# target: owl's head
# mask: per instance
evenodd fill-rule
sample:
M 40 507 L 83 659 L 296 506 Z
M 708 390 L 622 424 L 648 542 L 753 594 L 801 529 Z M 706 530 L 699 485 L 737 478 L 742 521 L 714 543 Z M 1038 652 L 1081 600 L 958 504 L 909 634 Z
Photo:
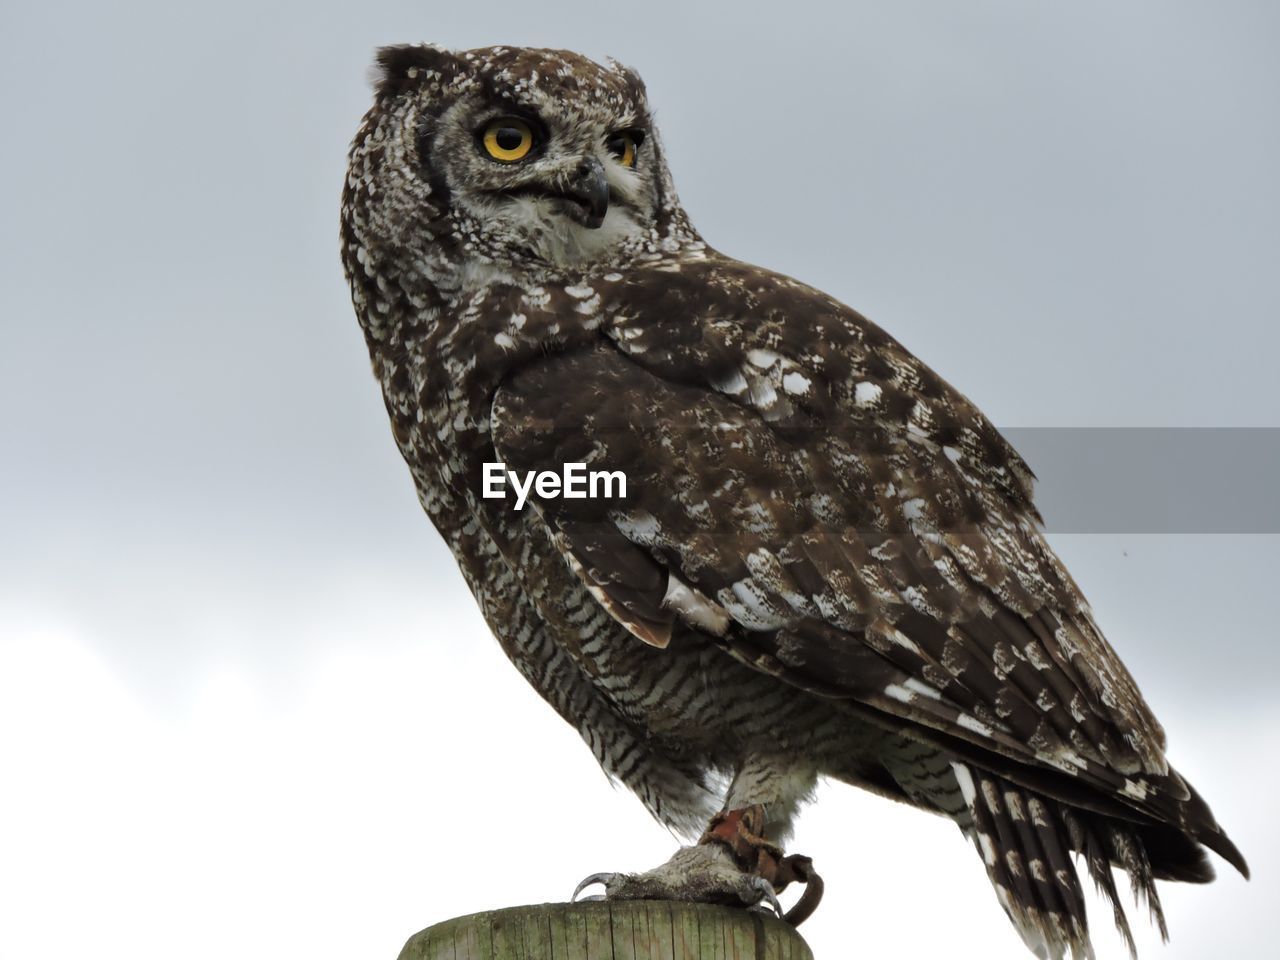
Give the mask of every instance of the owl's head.
M 386 47 L 377 53 L 376 101 L 352 147 L 346 202 L 358 204 L 379 240 L 400 246 L 441 268 L 586 268 L 617 263 L 643 249 L 668 247 L 676 234 L 692 235 L 675 199 L 641 81 L 633 71 L 613 62 L 601 65 L 569 51 L 499 47 L 460 52 L 422 45 Z

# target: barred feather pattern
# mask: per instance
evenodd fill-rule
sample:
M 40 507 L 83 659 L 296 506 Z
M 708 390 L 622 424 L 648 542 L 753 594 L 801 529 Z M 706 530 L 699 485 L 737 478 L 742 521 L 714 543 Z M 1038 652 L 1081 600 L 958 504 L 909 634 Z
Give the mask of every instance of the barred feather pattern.
M 730 259 L 705 245 L 679 204 L 639 76 L 614 62 L 601 66 L 570 52 L 500 47 L 460 52 L 418 45 L 380 51 L 374 101 L 352 145 L 342 207 L 342 252 L 353 301 L 396 440 L 426 512 L 446 542 L 492 631 L 521 674 L 578 732 L 606 772 L 635 792 L 653 816 L 683 835 L 696 835 L 719 804 L 762 805 L 783 834 L 818 776 L 829 776 L 953 819 L 977 846 L 1000 901 L 1029 945 L 1046 957 L 1090 956 L 1087 922 L 1071 852 L 1079 854 L 1131 943 L 1110 870 L 1122 866 L 1164 930 L 1154 878 L 1201 882 L 1213 877 L 1202 844 L 1245 871 L 1244 861 L 1198 795 L 1165 759 L 1165 734 L 1040 529 L 1031 471 L 976 407 L 880 328 L 845 305 L 788 277 Z M 556 470 L 569 461 L 627 474 L 628 496 L 615 502 L 532 496 L 526 509 L 480 496 L 485 462 L 523 471 Z M 542 138 L 529 163 L 496 163 L 483 155 L 475 134 L 494 116 L 516 115 Z M 586 171 L 607 181 L 608 215 L 589 229 L 578 180 Z M 617 130 L 642 131 L 629 167 L 606 148 Z
M 1114 924 L 1134 957 L 1137 949 L 1112 870 L 1113 864 L 1129 873 L 1136 904 L 1147 904 L 1153 922 L 1166 941 L 1168 933 L 1153 874 L 1141 839 L 1122 823 L 1101 818 L 1018 785 L 989 772 L 954 759 L 952 755 L 904 737 L 891 743 L 884 765 L 911 800 L 954 819 L 982 859 L 998 899 L 1031 952 L 1046 959 L 1093 957 L 1084 896 L 1077 866 L 1082 863 L 1099 894 L 1111 907 Z
M 998 778 L 980 775 L 974 778 L 968 769 L 960 779 L 965 788 L 975 792 L 970 804 L 974 819 L 973 835 L 998 897 L 1026 942 L 1039 955 L 1051 958 L 1093 956 L 1087 940 L 1087 925 L 1082 891 L 1072 864 L 1067 859 L 1060 825 L 1038 798 L 1027 797 L 1022 791 Z

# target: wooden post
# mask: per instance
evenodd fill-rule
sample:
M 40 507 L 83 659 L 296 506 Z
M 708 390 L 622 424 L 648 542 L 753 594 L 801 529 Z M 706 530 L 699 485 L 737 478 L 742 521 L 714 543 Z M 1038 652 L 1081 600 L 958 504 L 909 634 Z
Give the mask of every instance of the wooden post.
M 811 951 L 793 927 L 763 913 L 715 905 L 666 901 L 622 901 L 614 902 L 558 903 L 508 908 L 456 918 L 429 927 L 409 938 L 398 960 L 814 960 Z

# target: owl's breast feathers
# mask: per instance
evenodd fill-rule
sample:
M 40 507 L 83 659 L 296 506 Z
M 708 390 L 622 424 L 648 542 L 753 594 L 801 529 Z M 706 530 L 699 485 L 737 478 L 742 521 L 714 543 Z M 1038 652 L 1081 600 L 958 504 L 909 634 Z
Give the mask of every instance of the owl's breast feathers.
M 519 333 L 481 378 L 497 388 L 487 412 L 486 443 L 513 470 L 557 470 L 570 461 L 627 475 L 625 501 L 532 498 L 552 540 L 605 609 L 637 637 L 660 646 L 675 631 L 698 630 L 741 661 L 792 684 L 913 730 L 913 734 L 1026 786 L 1095 810 L 1178 828 L 1243 867 L 1243 861 L 1197 795 L 1164 759 L 1164 735 L 1128 673 L 1098 630 L 1080 592 L 1046 543 L 1031 499 L 1032 475 L 1015 452 L 973 405 L 881 330 L 839 302 L 790 279 L 713 255 L 576 282 L 552 337 L 531 350 L 530 333 L 549 316 L 525 311 Z M 470 370 L 480 378 L 483 356 Z

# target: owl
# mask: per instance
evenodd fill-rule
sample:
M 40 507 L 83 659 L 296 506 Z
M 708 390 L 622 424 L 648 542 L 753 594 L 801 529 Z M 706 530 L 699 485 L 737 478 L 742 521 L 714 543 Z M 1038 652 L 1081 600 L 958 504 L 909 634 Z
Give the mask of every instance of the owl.
M 795 817 L 820 777 L 841 781 L 950 819 L 975 848 L 999 901 L 1032 952 L 1052 958 L 1092 956 L 1079 865 L 1112 904 L 1116 924 L 1133 947 L 1111 868 L 1122 868 L 1164 932 L 1155 879 L 1206 882 L 1214 876 L 1205 847 L 1246 874 L 1246 863 L 1197 793 L 1166 759 L 1164 733 L 1043 534 L 1029 468 L 977 408 L 878 326 L 819 290 L 709 248 L 680 206 L 641 80 L 631 69 L 564 51 L 499 47 L 457 52 L 427 45 L 386 47 L 377 54 L 374 102 L 354 137 L 342 201 L 341 248 L 351 294 L 397 443 L 427 514 L 450 548 L 487 622 L 514 666 L 580 735 L 608 775 L 632 790 L 651 814 L 691 842 L 646 874 L 595 874 L 609 898 L 659 897 L 757 904 L 791 882 L 808 884 L 789 917 L 798 923 L 822 890 L 811 859 L 783 851 Z M 600 474 L 626 480 L 600 491 L 581 480 Z

